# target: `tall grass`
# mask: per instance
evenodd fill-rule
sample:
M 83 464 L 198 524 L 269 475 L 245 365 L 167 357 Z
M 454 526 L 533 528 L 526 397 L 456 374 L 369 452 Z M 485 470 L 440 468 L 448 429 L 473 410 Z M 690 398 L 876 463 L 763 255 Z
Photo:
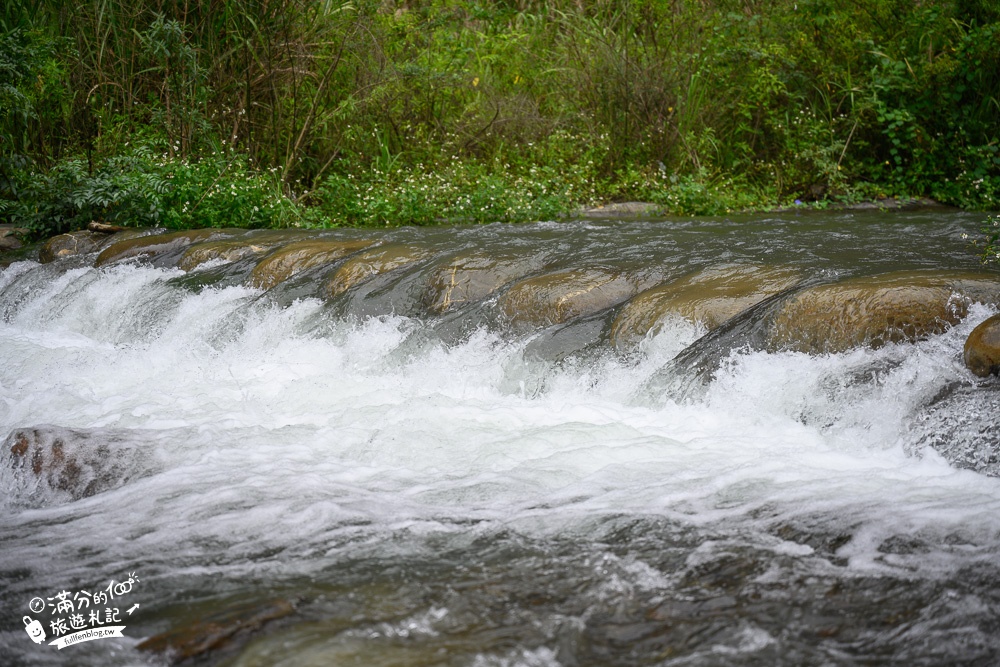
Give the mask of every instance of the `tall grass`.
M 11 0 L 0 13 L 0 94 L 6 110 L 0 122 L 0 167 L 10 174 L 26 159 L 43 171 L 61 160 L 83 156 L 92 172 L 102 161 L 137 147 L 189 162 L 224 150 L 241 154 L 255 169 L 274 169 L 287 196 L 317 204 L 324 180 L 349 176 L 381 182 L 375 172 L 426 171 L 467 162 L 478 170 L 502 170 L 513 183 L 544 166 L 580 175 L 576 189 L 605 197 L 647 197 L 667 201 L 691 200 L 687 194 L 740 186 L 770 203 L 798 198 L 927 193 L 964 206 L 993 207 L 1000 189 L 1000 8 L 987 0 L 919 2 L 908 0 L 617 0 L 513 0 L 485 3 L 416 0 Z M 13 197 L 10 177 L 2 196 Z

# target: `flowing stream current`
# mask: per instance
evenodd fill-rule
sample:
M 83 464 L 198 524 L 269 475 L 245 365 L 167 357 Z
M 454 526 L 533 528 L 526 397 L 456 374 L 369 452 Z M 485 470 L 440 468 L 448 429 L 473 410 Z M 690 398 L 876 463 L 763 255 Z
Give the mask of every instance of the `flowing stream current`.
M 0 271 L 0 436 L 34 428 L 35 447 L 58 440 L 97 486 L 59 486 L 15 462 L 9 437 L 0 458 L 0 665 L 168 665 L 293 666 L 938 665 L 1000 665 L 1000 397 L 996 379 L 977 379 L 961 363 L 964 340 L 997 307 L 974 302 L 955 325 L 916 341 L 814 353 L 755 344 L 754 326 L 767 318 L 767 302 L 713 330 L 684 318 L 668 319 L 629 349 L 608 342 L 628 294 L 606 308 L 548 325 L 517 326 L 498 304 L 523 276 L 587 269 L 629 274 L 633 291 L 707 267 L 735 263 L 788 267 L 814 283 L 900 271 L 936 269 L 984 272 L 960 235 L 975 229 L 981 216 L 939 210 L 918 212 L 838 212 L 695 220 L 596 221 L 329 233 L 334 237 L 420 245 L 418 259 L 324 297 L 315 288 L 335 265 L 315 267 L 266 290 L 246 281 L 260 255 L 178 269 L 179 252 L 94 266 L 94 253 L 46 263 L 19 261 Z M 522 273 L 483 297 L 433 312 L 426 291 L 435 270 L 462 252 L 524 259 Z M 125 636 L 55 648 L 57 611 L 29 609 L 30 601 L 99 590 L 131 577 L 130 593 L 86 610 L 114 608 Z M 150 650 L 140 642 L 171 631 L 182 635 L 171 650 Z M 25 632 L 25 615 L 43 622 L 47 642 L 36 645 Z

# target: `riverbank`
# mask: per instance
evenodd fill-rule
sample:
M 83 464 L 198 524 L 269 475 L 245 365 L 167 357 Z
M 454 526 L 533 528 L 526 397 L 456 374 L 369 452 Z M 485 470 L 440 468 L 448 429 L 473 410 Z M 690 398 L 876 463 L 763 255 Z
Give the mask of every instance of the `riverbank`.
M 173 158 L 138 148 L 130 156 L 106 160 L 94 168 L 83 159 L 65 159 L 46 171 L 29 167 L 11 172 L 10 189 L 18 199 L 0 202 L 9 226 L 28 230 L 27 237 L 35 240 L 85 227 L 93 221 L 134 227 L 159 226 L 175 229 L 210 227 L 288 228 L 390 227 L 472 223 L 527 222 L 608 215 L 642 217 L 717 215 L 791 210 L 873 208 L 891 209 L 936 204 L 929 197 L 886 196 L 882 189 L 866 183 L 848 184 L 833 192 L 817 189 L 802 197 L 781 196 L 775 187 L 754 186 L 744 179 L 668 174 L 657 169 L 603 177 L 592 163 L 580 170 L 562 160 L 536 165 L 485 165 L 473 160 L 460 160 L 433 168 L 396 166 L 384 171 L 358 164 L 352 173 L 327 176 L 314 190 L 285 188 L 279 171 L 255 168 L 245 153 L 225 150 L 195 159 Z
M 0 268 L 22 259 L 39 260 L 42 249 L 51 244 L 52 238 L 67 236 L 73 255 L 93 251 L 87 247 L 77 247 L 79 239 L 86 238 L 88 230 L 95 238 L 125 230 L 139 231 L 144 227 L 115 225 L 91 221 L 83 231 L 83 235 L 62 233 L 39 237 L 33 230 L 8 224 L 0 224 Z M 775 206 L 771 208 L 727 211 L 720 216 L 756 214 L 820 213 L 825 211 L 860 212 L 870 211 L 895 212 L 937 211 L 946 212 L 959 210 L 926 197 L 897 198 L 893 197 L 852 202 L 838 201 L 795 202 L 790 206 Z M 562 221 L 587 219 L 602 220 L 665 220 L 680 217 L 662 205 L 651 202 L 628 201 L 576 208 L 567 212 L 556 212 L 552 219 Z M 979 223 L 970 225 L 966 238 L 970 238 L 969 249 L 979 255 L 984 264 L 996 262 L 997 224 L 1000 217 L 985 215 Z M 325 224 L 276 225 L 270 229 L 334 229 L 342 226 L 329 221 Z M 466 217 L 453 219 L 436 219 L 428 223 L 433 226 L 447 226 L 486 222 Z M 355 229 L 379 229 L 406 225 L 362 225 Z M 153 224 L 145 227 L 166 230 L 169 228 Z M 223 226 L 239 226 L 235 219 L 232 224 Z M 47 261 L 43 252 L 42 261 Z
M 925 197 L 917 198 L 887 198 L 854 202 L 797 202 L 790 206 L 777 206 L 760 210 L 756 209 L 729 211 L 725 213 L 738 214 L 756 213 L 760 214 L 820 211 L 917 211 L 925 209 L 957 210 L 944 204 Z M 577 208 L 564 213 L 557 213 L 555 220 L 600 219 L 631 220 L 644 220 L 677 217 L 677 214 L 662 205 L 651 202 L 627 201 Z M 37 259 L 39 249 L 54 237 L 67 232 L 41 237 L 31 229 L 10 224 L 0 224 L 0 267 L 22 258 Z M 111 233 L 128 229 L 139 229 L 139 226 L 115 225 L 92 221 L 84 228 L 92 232 Z M 443 225 L 474 224 L 481 221 L 463 217 L 452 219 L 436 219 L 430 224 Z M 316 229 L 342 227 L 330 220 L 330 224 L 307 224 L 300 227 Z M 295 228 L 299 225 L 275 225 L 273 229 Z M 405 225 L 388 224 L 368 227 L 380 228 Z M 524 220 L 531 223 L 537 220 Z
M 734 211 L 734 213 L 784 213 L 798 211 L 864 211 L 868 210 L 887 211 L 914 211 L 924 209 L 954 210 L 954 208 L 926 197 L 900 198 L 895 197 L 853 202 L 822 201 L 806 203 L 798 201 L 791 206 L 777 206 L 761 210 Z M 640 218 L 651 218 L 668 216 L 672 213 L 663 206 L 649 202 L 619 202 L 579 209 L 572 212 L 570 217 L 626 219 L 631 217 Z
M 926 197 L 967 210 L 1000 209 L 1000 78 L 1000 10 L 985 2 L 915 4 L 893 0 L 740 2 L 592 3 L 359 2 L 319 11 L 313 3 L 277 0 L 265 10 L 233 0 L 182 10 L 140 0 L 136 6 L 104 2 L 45 3 L 32 13 L 15 7 L 0 17 L 0 49 L 7 61 L 0 78 L 0 177 L 0 221 L 31 229 L 37 238 L 84 227 L 91 221 L 179 229 L 201 227 L 366 227 L 549 220 L 612 202 L 647 201 L 670 215 L 712 215 L 790 207 L 797 201 L 819 207 L 887 198 Z

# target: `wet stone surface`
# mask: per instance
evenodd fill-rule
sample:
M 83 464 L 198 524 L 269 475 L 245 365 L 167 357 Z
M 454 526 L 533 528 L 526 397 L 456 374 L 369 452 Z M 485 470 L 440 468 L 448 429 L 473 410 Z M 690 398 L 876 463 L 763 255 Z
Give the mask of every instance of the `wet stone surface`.
M 249 279 L 249 285 L 263 289 L 268 289 L 307 269 L 341 259 L 371 246 L 376 242 L 365 239 L 341 240 L 335 239 L 310 239 L 285 244 L 264 258 L 254 269 Z
M 1000 478 L 1000 429 L 995 418 L 1000 415 L 1000 384 L 993 380 L 982 386 L 970 386 L 950 388 L 918 414 L 913 428 L 917 437 L 908 449 L 918 455 L 922 454 L 925 447 L 931 448 L 954 466 Z
M 977 291 L 992 291 L 988 301 L 1000 299 L 1000 280 L 993 276 L 985 275 L 977 277 L 934 272 L 897 272 L 846 280 L 807 289 L 792 296 L 781 306 L 772 328 L 770 344 L 774 347 L 817 353 L 840 352 L 859 346 L 879 347 L 888 343 L 920 340 L 942 332 L 967 316 L 969 300 L 962 292 L 963 281 Z
M 710 330 L 769 297 L 791 287 L 801 280 L 803 274 L 793 268 L 733 264 L 712 266 L 674 281 L 670 281 L 645 291 L 630 300 L 617 314 L 611 328 L 611 342 L 616 348 L 625 349 L 633 347 L 646 336 L 657 333 L 665 320 L 672 316 L 683 318 L 693 323 L 702 325 Z
M 966 341 L 963 351 L 963 357 L 966 367 L 976 375 L 980 377 L 986 377 L 990 375 L 1000 375 L 1000 316 L 993 316 L 984 321 L 972 331 Z

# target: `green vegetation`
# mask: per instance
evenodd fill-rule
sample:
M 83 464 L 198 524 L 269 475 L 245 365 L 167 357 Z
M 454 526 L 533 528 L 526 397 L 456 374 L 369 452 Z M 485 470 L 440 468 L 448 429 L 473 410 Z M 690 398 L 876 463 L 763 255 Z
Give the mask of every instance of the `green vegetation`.
M 683 214 L 707 214 L 791 204 L 796 199 L 815 205 L 883 196 L 927 196 L 969 209 L 996 209 L 1000 191 L 1000 6 L 991 0 L 625 0 L 582 3 L 565 0 L 502 0 L 494 2 L 287 0 L 12 0 L 0 12 L 0 217 L 42 235 L 81 227 L 93 219 L 122 224 L 296 226 L 429 224 L 446 218 L 482 222 L 554 218 L 581 206 L 619 200 L 646 200 Z
M 981 260 L 984 264 L 989 263 L 1000 263 L 1000 215 L 993 215 L 986 218 L 981 224 L 980 228 L 981 238 L 973 239 L 972 245 L 979 250 Z M 968 234 L 963 234 L 963 238 L 967 238 Z

